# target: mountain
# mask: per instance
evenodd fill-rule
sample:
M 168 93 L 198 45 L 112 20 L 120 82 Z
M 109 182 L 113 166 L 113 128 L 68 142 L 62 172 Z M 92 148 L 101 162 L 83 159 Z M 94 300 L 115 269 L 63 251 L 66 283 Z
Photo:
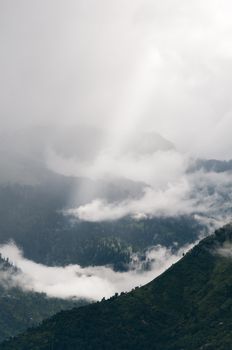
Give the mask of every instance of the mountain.
M 12 277 L 17 275 L 20 271 L 0 256 L 0 334 L 0 341 L 17 334 L 25 330 L 29 327 L 39 324 L 43 319 L 47 318 L 61 310 L 73 308 L 71 307 L 82 305 L 86 303 L 82 300 L 78 301 L 70 300 L 66 300 L 55 298 L 49 298 L 44 294 L 31 291 L 24 291 L 16 286 L 18 285 Z
M 23 249 L 24 256 L 31 260 L 48 265 L 56 265 L 63 266 L 69 264 L 78 264 L 82 266 L 97 265 L 112 265 L 115 270 L 123 270 L 127 269 L 132 253 L 142 252 L 149 247 L 160 244 L 166 247 L 179 248 L 184 245 L 196 241 L 204 228 L 191 216 L 183 216 L 171 218 L 164 217 L 136 220 L 128 217 L 117 221 L 93 222 L 88 222 L 73 220 L 63 215 L 61 210 L 65 207 L 77 180 L 69 178 L 50 175 L 43 184 L 35 186 L 17 185 L 0 186 L 0 244 L 4 244 L 13 239 L 17 245 Z
M 78 349 L 87 350 L 101 350 L 105 349 L 130 350 L 145 349 L 164 350 L 219 350 L 232 349 L 232 225 L 227 225 L 202 241 L 188 253 L 177 263 L 160 276 L 145 286 L 134 290 L 127 294 L 116 295 L 110 299 L 69 311 L 64 311 L 45 321 L 37 328 L 31 329 L 19 336 L 1 345 L 1 350 L 35 350 L 61 349 L 72 350 Z

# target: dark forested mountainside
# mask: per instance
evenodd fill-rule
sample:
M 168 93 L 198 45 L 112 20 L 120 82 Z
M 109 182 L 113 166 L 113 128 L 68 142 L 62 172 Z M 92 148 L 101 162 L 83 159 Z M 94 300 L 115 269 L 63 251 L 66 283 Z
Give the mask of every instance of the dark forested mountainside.
M 77 301 L 73 300 L 67 300 L 55 298 L 48 298 L 46 294 L 33 292 L 34 291 L 25 291 L 17 287 L 17 283 L 12 278 L 13 275 L 17 275 L 19 271 L 16 267 L 12 266 L 9 262 L 0 256 L 0 341 L 23 331 L 29 327 L 39 324 L 44 319 L 56 313 L 61 310 L 69 309 L 72 307 L 86 304 L 88 301 L 81 300 Z
M 22 248 L 26 257 L 35 261 L 50 265 L 79 264 L 83 266 L 92 265 L 102 265 L 111 264 L 117 270 L 127 270 L 132 252 L 141 252 L 151 246 L 158 244 L 176 249 L 188 243 L 194 242 L 205 228 L 201 225 L 191 216 L 184 216 L 169 218 L 154 218 L 138 220 L 127 218 L 115 221 L 95 222 L 74 221 L 63 215 L 60 211 L 66 204 L 68 193 L 67 187 L 71 185 L 62 181 L 62 184 L 47 186 L 27 186 L 17 185 L 0 187 L 0 243 L 6 243 L 11 239 Z
M 206 172 L 213 172 L 217 173 L 230 172 L 232 171 L 232 160 L 226 160 L 206 159 L 197 159 L 191 166 L 189 170 L 190 171 L 197 171 L 202 170 Z
M 111 349 L 120 350 L 139 350 L 143 349 L 166 350 L 200 350 L 204 349 L 215 350 L 231 349 L 232 339 L 232 239 L 232 225 L 227 225 L 211 236 L 203 240 L 177 263 L 171 267 L 167 271 L 144 287 L 138 288 L 127 294 L 117 295 L 107 300 L 77 309 L 62 312 L 44 322 L 40 327 L 32 329 L 10 341 L 1 345 L 1 350 L 47 350 L 51 349 L 62 350 L 93 350 Z

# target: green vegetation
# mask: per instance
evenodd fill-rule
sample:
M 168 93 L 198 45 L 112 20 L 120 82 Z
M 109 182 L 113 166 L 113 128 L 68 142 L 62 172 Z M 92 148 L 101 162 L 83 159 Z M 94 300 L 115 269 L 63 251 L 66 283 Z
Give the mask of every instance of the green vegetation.
M 87 304 L 82 300 L 78 301 L 70 300 L 66 300 L 55 298 L 48 298 L 45 294 L 33 292 L 24 291 L 14 285 L 11 280 L 12 274 L 17 274 L 18 270 L 0 256 L 0 276 L 1 280 L 0 285 L 0 342 L 5 339 L 25 330 L 29 327 L 39 324 L 44 319 L 53 315 L 59 311 L 72 308 L 72 307 Z
M 153 349 L 158 350 L 216 350 L 232 349 L 232 259 L 218 254 L 218 248 L 223 246 L 225 242 L 232 244 L 232 226 L 227 226 L 219 230 L 215 234 L 203 240 L 177 263 L 170 268 L 166 272 L 144 287 L 138 288 L 127 294 L 117 295 L 108 300 L 93 304 L 69 311 L 64 311 L 45 321 L 37 328 L 32 329 L 10 341 L 1 345 L 1 350 L 46 350 L 50 349 L 63 350 L 102 350 L 106 349 L 129 350 Z

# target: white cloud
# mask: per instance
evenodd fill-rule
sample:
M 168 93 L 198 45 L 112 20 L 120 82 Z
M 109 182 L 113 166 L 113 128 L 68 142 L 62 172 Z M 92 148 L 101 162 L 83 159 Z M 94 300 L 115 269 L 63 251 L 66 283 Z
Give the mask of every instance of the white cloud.
M 67 215 L 72 215 L 77 217 L 82 220 L 91 221 L 115 220 L 128 215 L 136 216 L 140 214 L 151 216 L 172 216 L 191 213 L 198 208 L 194 207 L 195 201 L 191 201 L 187 195 L 189 195 L 188 186 L 184 181 L 174 186 L 170 184 L 166 190 L 155 190 L 147 187 L 143 197 L 138 199 L 125 201 L 117 203 L 108 203 L 99 199 L 94 200 L 90 203 L 79 207 L 75 209 L 70 209 L 63 212 Z

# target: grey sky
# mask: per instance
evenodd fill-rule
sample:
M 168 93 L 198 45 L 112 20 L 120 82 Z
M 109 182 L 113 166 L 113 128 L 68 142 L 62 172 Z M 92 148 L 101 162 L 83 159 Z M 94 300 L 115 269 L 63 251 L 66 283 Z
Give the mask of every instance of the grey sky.
M 1 126 L 18 127 L 48 123 L 55 125 L 88 124 L 119 132 L 123 129 L 126 136 L 141 130 L 147 131 L 153 129 L 176 144 L 178 148 L 200 156 L 227 158 L 231 158 L 231 143 L 230 132 L 232 124 L 230 91 L 232 87 L 231 47 L 232 25 L 230 16 L 232 7 L 230 1 L 199 1 L 169 0 L 163 1 L 121 0 L 117 1 L 107 0 L 70 0 L 66 1 L 56 0 L 0 0 L 0 42 L 1 46 L 0 67 L 0 97 Z

